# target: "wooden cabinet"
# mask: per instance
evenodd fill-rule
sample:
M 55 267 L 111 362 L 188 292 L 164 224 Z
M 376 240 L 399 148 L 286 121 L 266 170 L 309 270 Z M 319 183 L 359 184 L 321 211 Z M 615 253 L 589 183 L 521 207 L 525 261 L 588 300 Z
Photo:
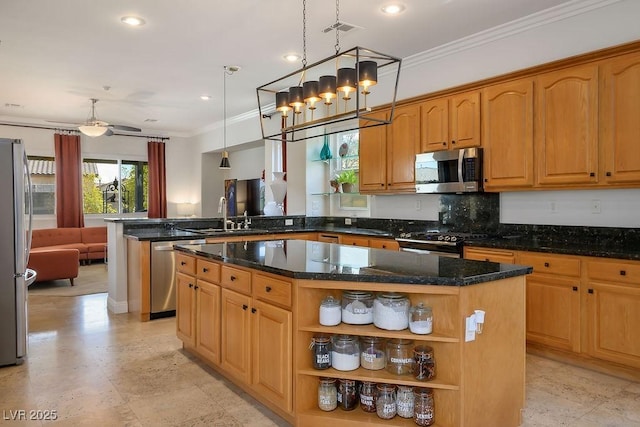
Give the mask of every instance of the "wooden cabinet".
M 472 260 L 485 261 L 500 263 L 515 264 L 515 252 L 506 250 L 484 248 L 464 247 L 464 258 Z
M 250 311 L 251 299 L 249 296 L 238 293 L 229 289 L 223 288 L 221 293 L 221 366 L 224 371 L 248 384 L 251 382 L 250 371 L 250 353 L 251 347 L 250 324 Z
M 385 126 L 380 126 L 361 129 L 359 146 L 360 176 L 360 193 L 395 192 L 411 192 L 415 190 L 415 156 L 419 149 L 420 127 L 420 106 L 415 104 L 396 108 L 392 124 Z M 386 111 L 373 114 L 380 116 L 387 115 Z
M 395 251 L 399 250 L 399 243 L 394 239 L 373 238 L 369 238 L 369 247 L 379 249 L 393 250 Z
M 341 235 L 340 238 L 340 244 L 347 245 L 367 247 L 369 247 L 369 240 L 367 237 L 351 235 Z
M 475 147 L 480 146 L 481 131 L 481 124 L 480 91 L 471 91 L 454 95 L 450 97 L 431 100 L 421 103 L 421 131 L 420 152 L 429 152 L 442 150 Z
M 176 275 L 176 331 L 178 338 L 188 345 L 195 346 L 195 342 L 196 336 L 195 332 L 196 318 L 196 294 L 194 290 L 195 282 L 195 277 L 178 272 Z
M 536 79 L 536 105 L 535 137 L 537 172 L 536 183 L 542 186 L 555 185 L 591 184 L 597 182 L 598 162 L 598 67 L 595 63 L 556 71 L 540 75 Z
M 533 79 L 525 79 L 516 81 L 499 84 L 485 88 L 482 92 L 482 145 L 484 149 L 484 191 L 494 191 L 504 189 L 521 189 L 533 186 L 534 180 L 533 120 L 534 116 L 533 101 Z
M 640 369 L 640 330 L 638 326 L 640 322 L 640 263 L 624 262 L 608 260 L 590 260 L 587 264 L 588 281 L 587 286 L 587 320 L 588 326 L 587 351 L 591 356 L 601 359 Z
M 640 110 L 640 53 L 635 53 L 608 60 L 603 64 L 602 69 L 600 100 L 600 118 L 601 176 L 604 183 L 615 184 L 633 182 L 640 183 L 640 150 L 637 143 L 640 139 L 640 127 L 638 119 Z
M 195 345 L 199 352 L 206 358 L 216 364 L 220 364 L 220 308 L 221 290 L 219 286 L 197 278 L 195 290 L 196 296 L 196 315 L 195 319 L 196 327 L 196 336 Z

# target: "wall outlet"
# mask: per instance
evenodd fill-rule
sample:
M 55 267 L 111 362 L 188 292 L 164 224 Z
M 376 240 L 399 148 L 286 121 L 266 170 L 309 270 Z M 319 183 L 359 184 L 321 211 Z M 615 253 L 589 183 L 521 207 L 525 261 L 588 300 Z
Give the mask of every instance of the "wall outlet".
M 420 211 L 421 209 L 421 202 L 420 200 L 416 200 L 415 203 L 415 209 L 416 211 Z
M 285 219 L 285 224 L 283 225 L 288 226 L 293 226 L 293 221 L 294 223 L 293 219 Z
M 351 225 L 352 223 L 352 222 L 351 218 L 345 218 L 345 225 Z
M 597 199 L 593 199 L 592 201 L 591 199 L 591 213 L 594 214 L 600 214 L 601 212 L 601 201 Z
M 550 201 L 550 212 L 553 213 L 557 213 L 558 211 L 558 209 L 556 201 L 552 201 L 554 200 Z

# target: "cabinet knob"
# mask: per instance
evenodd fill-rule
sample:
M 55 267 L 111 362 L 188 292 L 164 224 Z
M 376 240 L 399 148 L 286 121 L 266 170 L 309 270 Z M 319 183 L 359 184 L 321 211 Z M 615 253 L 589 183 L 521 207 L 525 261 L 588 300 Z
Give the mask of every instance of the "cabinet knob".
M 193 288 L 193 284 L 189 283 L 188 287 L 191 288 Z
M 249 307 L 245 304 L 243 304 L 242 307 L 243 310 L 247 310 L 248 308 Z
M 626 276 L 626 270 L 620 270 L 620 275 L 622 276 Z
M 594 290 L 592 289 L 588 289 L 588 293 L 591 294 L 595 293 L 594 292 Z
M 196 290 L 200 288 L 196 285 L 197 286 L 194 286 L 195 291 Z
M 266 286 L 265 291 L 267 292 L 269 292 L 273 289 L 269 286 Z
M 595 173 L 593 172 L 592 172 L 588 175 L 591 177 L 595 177 Z
M 443 147 L 444 146 L 448 145 L 447 144 L 446 141 L 442 142 Z
M 252 313 L 256 313 L 257 310 L 254 308 L 252 308 L 251 311 Z
M 387 247 L 384 243 L 382 246 L 383 249 L 386 249 Z
M 484 178 L 484 182 L 488 182 L 488 179 L 486 178 Z
M 231 274 L 230 279 L 231 281 L 235 281 L 236 279 L 236 277 L 232 275 Z
M 380 183 L 382 184 L 380 185 L 384 187 L 384 183 Z
M 185 261 L 181 261 L 180 265 L 182 266 L 186 265 L 186 262 Z
M 451 144 L 455 144 L 456 142 L 457 141 L 453 140 L 452 139 Z
M 612 173 L 610 172 L 606 172 L 606 176 L 610 177 L 611 175 L 612 177 Z
M 204 268 L 201 270 L 205 273 L 206 273 L 210 270 L 208 268 Z
M 547 262 L 545 262 L 544 265 L 544 267 L 548 267 L 551 265 Z
M 573 286 L 572 289 L 574 291 L 578 291 L 578 287 L 577 286 Z

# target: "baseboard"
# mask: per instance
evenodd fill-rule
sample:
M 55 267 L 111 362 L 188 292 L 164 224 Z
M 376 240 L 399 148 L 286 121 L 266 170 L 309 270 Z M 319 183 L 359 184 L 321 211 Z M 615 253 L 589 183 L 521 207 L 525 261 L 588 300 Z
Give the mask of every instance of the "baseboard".
M 117 301 L 115 300 L 110 297 L 108 297 L 107 303 L 107 307 L 109 311 L 115 314 L 127 313 L 128 311 L 128 302 L 126 301 Z

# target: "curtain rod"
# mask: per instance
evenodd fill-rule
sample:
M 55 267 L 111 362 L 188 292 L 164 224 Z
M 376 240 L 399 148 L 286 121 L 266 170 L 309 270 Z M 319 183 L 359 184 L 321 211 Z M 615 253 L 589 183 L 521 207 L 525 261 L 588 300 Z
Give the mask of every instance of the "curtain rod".
M 77 129 L 73 128 L 53 127 L 33 125 L 28 125 L 0 122 L 0 125 L 5 126 L 9 126 L 25 128 L 42 129 L 47 130 L 51 130 L 58 131 L 56 130 L 69 131 L 75 131 L 80 133 Z M 161 141 L 170 140 L 170 138 L 161 136 L 139 135 L 133 135 L 118 133 L 115 132 L 111 135 L 122 136 L 139 138 L 156 139 L 160 139 Z

